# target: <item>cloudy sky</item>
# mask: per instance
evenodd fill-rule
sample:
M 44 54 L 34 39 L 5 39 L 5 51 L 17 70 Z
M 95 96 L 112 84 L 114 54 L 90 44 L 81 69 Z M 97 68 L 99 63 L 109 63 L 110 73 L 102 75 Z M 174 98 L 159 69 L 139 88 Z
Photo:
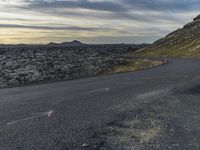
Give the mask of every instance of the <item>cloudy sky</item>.
M 200 13 L 200 0 L 0 0 L 0 43 L 47 43 L 51 41 L 56 42 L 70 41 L 76 39 L 88 43 L 133 43 L 152 42 L 178 28 L 181 28 L 184 24 L 189 22 Z

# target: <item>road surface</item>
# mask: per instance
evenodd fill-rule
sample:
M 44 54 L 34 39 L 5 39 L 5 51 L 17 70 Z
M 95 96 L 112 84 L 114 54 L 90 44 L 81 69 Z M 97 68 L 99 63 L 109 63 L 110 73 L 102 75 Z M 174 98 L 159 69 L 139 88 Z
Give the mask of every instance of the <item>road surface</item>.
M 79 150 L 83 149 L 98 150 L 146 149 L 150 150 L 161 149 L 185 149 L 196 150 L 200 149 L 200 66 L 200 61 L 187 59 L 170 59 L 170 63 L 166 65 L 142 71 L 82 79 L 78 80 L 36 85 L 4 89 L 0 89 L 0 150 Z

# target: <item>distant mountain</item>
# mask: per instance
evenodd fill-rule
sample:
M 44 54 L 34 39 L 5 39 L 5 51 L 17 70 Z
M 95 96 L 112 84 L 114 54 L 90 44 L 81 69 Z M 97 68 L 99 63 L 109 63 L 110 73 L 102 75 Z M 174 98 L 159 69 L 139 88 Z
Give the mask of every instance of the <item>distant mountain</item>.
M 48 44 L 46 44 L 50 46 L 57 45 L 58 45 L 58 43 L 51 42 Z
M 133 52 L 139 49 L 141 49 L 148 46 L 149 44 L 144 43 L 140 44 L 107 44 L 86 44 L 81 42 L 77 40 L 76 40 L 69 42 L 65 42 L 59 43 L 51 42 L 47 44 L 15 44 L 17 45 L 11 44 L 0 44 L 0 48 L 4 48 L 17 47 L 21 48 L 22 47 L 26 48 L 27 47 L 29 48 L 40 47 L 38 48 L 43 47 L 90 47 L 94 49 L 101 49 L 109 51 L 113 51 L 123 53 L 127 53 L 125 52 L 129 51 Z
M 87 45 L 79 41 L 75 40 L 70 42 L 54 43 L 52 42 L 47 45 L 49 46 L 83 46 Z
M 65 45 L 74 46 L 80 46 L 87 45 L 82 43 L 82 42 L 75 40 L 71 42 L 65 42 L 61 43 L 61 45 Z
M 182 28 L 175 31 L 171 33 L 165 37 L 157 41 L 146 48 L 139 50 L 138 54 L 149 56 L 169 56 L 188 57 L 200 57 L 200 15 L 193 19 L 193 21 L 187 24 Z

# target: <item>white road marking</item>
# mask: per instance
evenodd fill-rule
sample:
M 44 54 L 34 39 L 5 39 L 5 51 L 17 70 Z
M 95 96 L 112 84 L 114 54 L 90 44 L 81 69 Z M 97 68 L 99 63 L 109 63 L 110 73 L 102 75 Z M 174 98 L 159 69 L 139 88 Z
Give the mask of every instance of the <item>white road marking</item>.
M 32 120 L 37 118 L 45 116 L 50 117 L 51 117 L 54 111 L 51 110 L 51 111 L 41 113 L 37 115 L 29 117 L 23 119 L 15 120 L 17 121 L 8 122 L 7 125 L 11 125 L 26 121 Z
M 100 88 L 102 89 L 97 89 L 86 92 L 84 93 L 86 94 L 90 94 L 100 92 L 109 92 L 110 88 Z
M 198 76 L 193 79 L 192 80 L 192 81 L 196 81 L 196 80 L 200 79 L 200 76 Z
M 136 85 L 145 84 L 147 82 L 141 82 L 137 81 L 139 82 L 128 82 L 116 83 L 116 85 L 123 85 L 121 84 L 126 85 Z

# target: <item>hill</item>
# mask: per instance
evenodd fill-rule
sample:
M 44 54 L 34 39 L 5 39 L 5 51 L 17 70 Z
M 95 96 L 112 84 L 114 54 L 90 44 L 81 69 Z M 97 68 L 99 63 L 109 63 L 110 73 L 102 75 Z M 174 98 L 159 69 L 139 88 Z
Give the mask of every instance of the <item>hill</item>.
M 166 56 L 185 57 L 193 57 L 197 58 L 200 57 L 200 15 L 193 19 L 193 21 L 187 24 L 181 29 L 179 29 L 171 33 L 165 37 L 155 42 L 146 48 L 139 50 L 137 54 L 145 56 Z
M 71 47 L 74 46 L 72 47 L 77 46 L 85 46 L 87 45 L 79 41 L 75 40 L 70 42 L 54 43 L 52 42 L 47 45 L 50 46 L 64 46 L 69 47 L 67 46 Z

